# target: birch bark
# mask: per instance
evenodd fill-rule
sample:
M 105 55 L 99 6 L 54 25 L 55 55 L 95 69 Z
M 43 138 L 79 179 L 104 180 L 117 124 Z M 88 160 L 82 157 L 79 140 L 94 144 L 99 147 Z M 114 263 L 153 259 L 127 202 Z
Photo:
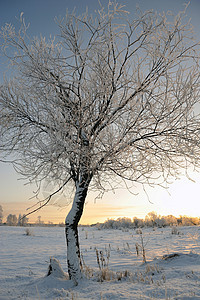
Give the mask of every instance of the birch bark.
M 82 176 L 80 180 L 76 185 L 76 190 L 73 202 L 72 207 L 66 218 L 65 223 L 65 228 L 67 247 L 67 259 L 69 278 L 75 282 L 76 286 L 82 277 L 81 270 L 81 268 L 80 251 L 78 233 L 78 224 L 82 215 L 85 201 L 87 195 L 88 187 L 89 183 L 85 176 Z

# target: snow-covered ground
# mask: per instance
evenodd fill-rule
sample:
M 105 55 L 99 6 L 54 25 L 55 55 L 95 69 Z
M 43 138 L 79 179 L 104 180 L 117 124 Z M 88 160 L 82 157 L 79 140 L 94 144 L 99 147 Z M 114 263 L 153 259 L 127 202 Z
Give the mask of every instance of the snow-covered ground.
M 84 262 L 86 275 L 92 278 L 84 278 L 78 286 L 74 286 L 69 280 L 57 278 L 51 275 L 46 277 L 50 257 L 54 257 L 59 260 L 65 272 L 66 270 L 66 249 L 64 233 L 64 228 L 56 227 L 31 227 L 32 236 L 25 235 L 25 227 L 10 227 L 0 226 L 0 300 L 9 299 L 38 299 L 42 300 L 49 299 L 117 299 L 196 299 L 200 299 L 200 227 L 178 227 L 179 234 L 172 234 L 172 228 L 156 229 L 143 229 L 143 239 L 146 252 L 147 264 L 142 264 L 142 255 L 137 256 L 135 244 L 141 245 L 141 235 L 134 230 L 100 230 L 88 227 L 79 228 L 81 250 Z M 97 256 L 97 252 L 101 261 L 101 257 L 105 259 L 105 263 L 109 267 L 100 272 L 97 262 Z M 162 259 L 163 255 L 168 255 L 173 253 L 180 254 L 170 258 Z M 108 280 L 101 282 L 102 276 L 107 276 Z

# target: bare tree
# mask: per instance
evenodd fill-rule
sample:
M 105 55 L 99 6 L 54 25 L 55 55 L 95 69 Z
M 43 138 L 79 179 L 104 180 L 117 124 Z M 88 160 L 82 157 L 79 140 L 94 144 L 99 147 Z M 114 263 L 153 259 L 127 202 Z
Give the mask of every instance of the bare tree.
M 157 222 L 156 222 L 159 217 L 156 212 L 152 211 L 153 212 L 150 212 L 146 215 L 145 220 L 146 224 L 147 224 L 154 227 L 155 226 Z
M 102 7 L 95 16 L 68 14 L 64 20 L 57 20 L 60 31 L 60 37 L 47 41 L 43 37 L 31 39 L 27 34 L 27 27 L 21 14 L 21 28 L 17 32 L 12 25 L 7 25 L 2 29 L 1 36 L 4 40 L 3 51 L 12 64 L 13 80 L 5 80 L 0 90 L 0 128 L 1 132 L 0 149 L 9 156 L 14 155 L 13 162 L 15 169 L 29 181 L 37 181 L 39 188 L 43 181 L 47 179 L 55 184 L 55 190 L 47 199 L 38 203 L 38 209 L 49 203 L 55 194 L 65 189 L 69 191 L 69 199 L 73 187 L 74 195 L 72 207 L 66 218 L 67 258 L 69 275 L 77 284 L 81 277 L 80 256 L 77 227 L 83 211 L 85 201 L 89 188 L 105 192 L 110 184 L 115 188 L 114 182 L 124 180 L 125 184 L 137 182 L 143 184 L 161 184 L 161 179 L 165 181 L 172 177 L 176 177 L 190 166 L 199 167 L 200 142 L 200 119 L 195 109 L 199 101 L 199 46 L 193 40 L 190 24 L 185 21 L 183 11 L 176 16 L 161 14 L 151 11 L 143 13 L 138 11 L 134 20 L 129 20 L 127 13 L 122 6 L 109 3 L 107 12 Z
M 16 215 L 10 214 L 7 216 L 7 220 L 6 223 L 10 226 L 16 226 L 17 224 L 17 219 Z
M 18 219 L 18 224 L 16 225 L 21 226 L 26 226 L 28 222 L 28 219 L 25 214 L 22 216 L 20 215 L 22 214 L 19 214 Z
M 3 220 L 3 209 L 1 205 L 0 206 L 0 224 L 2 224 Z

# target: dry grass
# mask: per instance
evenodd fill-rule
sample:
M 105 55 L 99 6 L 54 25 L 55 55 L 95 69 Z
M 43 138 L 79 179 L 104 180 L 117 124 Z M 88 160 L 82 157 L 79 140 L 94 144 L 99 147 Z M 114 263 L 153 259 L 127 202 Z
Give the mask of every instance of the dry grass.
M 171 232 L 171 234 L 177 235 L 181 234 L 180 233 L 177 227 L 173 226 Z
M 162 276 L 159 276 L 159 279 L 156 279 L 156 275 L 159 274 L 161 274 L 161 271 L 158 265 L 156 264 L 146 264 L 145 269 L 145 270 L 136 272 L 134 278 L 133 276 L 133 281 L 135 281 L 139 283 L 150 284 L 154 284 L 158 286 L 162 286 L 166 281 L 165 275 L 163 273 Z
M 110 253 L 111 248 L 109 244 L 108 250 L 106 247 L 104 251 L 103 250 L 99 250 L 95 247 L 96 260 L 97 258 L 98 271 L 95 270 L 86 265 L 82 253 L 81 255 L 81 259 L 82 271 L 86 278 L 96 278 L 98 282 L 108 281 L 115 280 L 119 281 L 123 279 L 124 278 L 128 278 L 132 275 L 131 274 L 128 270 L 117 272 L 115 272 L 109 269 L 109 265 Z
M 28 228 L 26 228 L 25 233 L 26 236 L 34 236 L 33 232 Z
M 139 255 L 142 254 L 142 257 L 143 263 L 146 263 L 146 252 L 145 248 L 147 244 L 147 243 L 148 242 L 144 243 L 144 239 L 142 229 L 138 229 L 137 235 L 138 233 L 140 236 L 140 243 L 136 243 L 135 246 L 136 248 L 136 252 L 137 256 L 141 256 Z

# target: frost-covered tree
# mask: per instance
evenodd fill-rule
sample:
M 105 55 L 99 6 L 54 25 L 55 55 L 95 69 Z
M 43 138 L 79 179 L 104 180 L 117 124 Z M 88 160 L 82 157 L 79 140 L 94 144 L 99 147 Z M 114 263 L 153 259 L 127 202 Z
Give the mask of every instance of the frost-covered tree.
M 38 216 L 37 219 L 36 224 L 40 225 L 44 224 L 44 221 L 41 220 L 41 216 Z
M 150 212 L 146 215 L 145 219 L 145 223 L 149 226 L 155 226 L 157 222 L 156 222 L 159 217 L 158 216 L 156 212 Z
M 22 216 L 20 215 L 22 214 L 19 214 L 18 219 L 18 224 L 17 222 L 18 226 L 26 226 L 28 222 L 28 219 L 25 214 Z
M 189 166 L 200 167 L 200 117 L 196 109 L 199 103 L 199 45 L 194 42 L 190 25 L 181 13 L 175 16 L 171 14 L 159 14 L 153 11 L 142 13 L 138 11 L 132 21 L 122 7 L 109 2 L 108 10 L 101 8 L 93 17 L 87 13 L 81 16 L 67 13 L 66 18 L 62 20 L 57 20 L 60 31 L 60 37 L 47 40 L 43 37 L 33 39 L 27 35 L 27 28 L 22 14 L 21 17 L 21 26 L 18 31 L 11 25 L 7 24 L 1 31 L 1 37 L 4 41 L 2 48 L 12 66 L 13 78 L 4 82 L 0 89 L 0 149 L 2 154 L 14 155 L 13 162 L 15 169 L 28 180 L 37 182 L 39 188 L 43 181 L 47 180 L 55 185 L 55 191 L 43 202 L 38 202 L 39 208 L 49 203 L 55 194 L 65 189 L 69 191 L 68 202 L 74 190 L 72 207 L 66 218 L 67 259 L 69 276 L 77 283 L 81 277 L 80 255 L 77 226 L 82 215 L 88 190 L 96 189 L 103 193 L 111 185 L 113 189 L 122 181 L 127 183 L 157 184 L 180 175 L 180 170 L 186 170 Z
M 0 206 L 0 224 L 2 224 L 3 220 L 3 209 L 1 205 Z
M 19 214 L 18 219 L 17 225 L 20 226 L 21 226 L 21 222 L 22 218 L 21 214 Z
M 167 226 L 177 226 L 178 222 L 177 223 L 177 218 L 172 215 L 167 215 L 169 216 L 165 216 L 164 218 L 166 222 Z
M 6 220 L 7 225 L 12 226 L 16 226 L 17 224 L 17 216 L 12 214 L 9 214 L 7 217 L 7 222 Z

